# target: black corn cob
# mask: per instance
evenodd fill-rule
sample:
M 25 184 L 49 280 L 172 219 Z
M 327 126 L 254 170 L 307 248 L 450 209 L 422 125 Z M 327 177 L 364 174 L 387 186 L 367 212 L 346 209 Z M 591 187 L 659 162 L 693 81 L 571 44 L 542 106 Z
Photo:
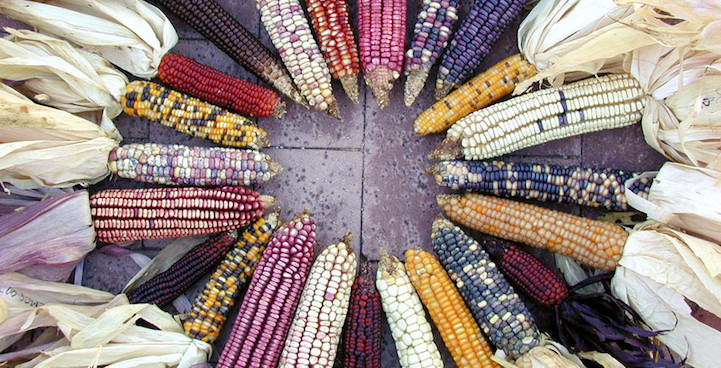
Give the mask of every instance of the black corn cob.
M 350 368 L 381 368 L 381 329 L 382 307 L 379 293 L 375 286 L 375 280 L 374 273 L 370 271 L 370 263 L 364 262 L 361 266 L 361 270 L 352 287 L 351 300 L 345 329 L 343 337 L 343 367 Z

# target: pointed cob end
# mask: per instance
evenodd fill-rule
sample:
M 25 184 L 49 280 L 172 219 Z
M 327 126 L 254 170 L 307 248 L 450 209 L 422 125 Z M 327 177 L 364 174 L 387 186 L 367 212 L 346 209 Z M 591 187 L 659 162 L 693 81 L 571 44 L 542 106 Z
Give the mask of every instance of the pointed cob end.
M 384 66 L 377 66 L 376 68 L 366 73 L 366 82 L 370 87 L 381 109 L 385 108 L 389 103 L 390 95 L 395 79 L 398 79 L 394 75 L 396 72 Z
M 437 80 L 436 85 L 435 97 L 437 101 L 446 97 L 453 87 L 453 85 L 447 85 L 441 80 Z
M 274 116 L 278 118 L 281 118 L 286 115 L 287 111 L 287 107 L 285 102 L 281 100 L 278 104 L 276 104 L 273 115 Z
M 414 68 L 409 71 L 406 81 L 404 92 L 404 101 L 406 106 L 411 106 L 423 88 L 425 84 L 426 80 L 428 76 L 428 72 L 424 71 Z
M 283 171 L 283 168 L 281 164 L 275 161 L 271 160 L 270 161 L 268 167 L 268 172 L 271 178 L 275 177 L 275 176 Z
M 264 205 L 264 208 L 268 208 L 276 204 L 277 202 L 275 198 L 271 196 L 265 195 L 260 195 L 259 198 L 260 202 Z
M 446 218 L 443 214 L 438 214 L 434 220 L 432 226 L 432 232 L 435 233 L 438 229 L 443 228 L 452 227 L 455 225 L 451 221 Z M 437 195 L 437 201 L 442 208 L 444 206 L 440 204 L 442 199 L 445 204 L 445 202 L 450 199 L 445 198 L 441 199 L 440 197 L 449 197 L 453 195 Z
M 462 155 L 461 151 L 460 142 L 450 137 L 446 137 L 428 157 L 429 159 L 438 160 L 447 160 L 462 159 Z
M 327 113 L 331 116 L 339 120 L 343 120 L 340 114 L 339 107 L 336 101 L 334 99 L 328 106 L 326 110 Z
M 438 163 L 440 164 L 436 164 L 426 167 L 424 170 L 426 173 L 436 178 L 437 183 L 439 181 L 436 177 L 439 175 L 440 171 L 440 165 L 442 164 Z
M 384 248 L 380 248 L 380 259 L 378 267 L 378 271 L 386 274 L 391 275 L 397 272 L 397 268 L 399 261 L 396 257 L 390 255 Z
M 349 246 L 353 238 L 352 234 L 353 233 L 349 232 L 344 235 L 344 237 L 339 241 Z
M 359 104 L 359 92 L 358 79 L 357 75 L 350 75 L 339 78 L 341 82 L 342 86 L 350 100 L 355 104 Z
M 436 201 L 439 206 L 444 212 L 448 212 L 446 210 L 455 206 L 458 205 L 462 195 L 452 194 L 442 194 L 436 196 Z M 451 222 L 448 219 L 447 221 Z

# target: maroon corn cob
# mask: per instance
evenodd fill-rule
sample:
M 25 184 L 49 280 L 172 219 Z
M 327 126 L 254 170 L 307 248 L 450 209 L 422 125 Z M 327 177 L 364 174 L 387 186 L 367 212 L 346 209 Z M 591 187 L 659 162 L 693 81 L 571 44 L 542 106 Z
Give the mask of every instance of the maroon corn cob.
M 248 81 L 237 78 L 178 54 L 169 53 L 162 58 L 158 71 L 158 78 L 164 83 L 175 89 L 216 105 L 234 110 L 240 113 L 258 117 L 275 116 L 279 118 L 286 114 L 286 105 L 274 91 Z
M 380 296 L 375 286 L 374 273 L 370 271 L 370 265 L 366 262 L 361 265 L 361 271 L 352 287 L 351 300 L 343 339 L 344 343 L 343 349 L 344 353 L 343 368 L 381 368 L 381 303 Z
M 300 94 L 278 58 L 268 49 L 215 0 L 156 0 L 155 2 L 169 10 L 209 40 L 243 67 L 296 102 L 307 107 L 307 102 Z
M 360 59 L 366 82 L 371 88 L 381 108 L 387 106 L 394 81 L 400 76 L 403 65 L 406 19 L 406 0 L 358 0 L 358 18 Z
M 306 211 L 295 219 L 278 229 L 271 239 L 257 267 L 235 321 L 230 337 L 223 350 L 216 368 L 247 367 L 276 367 L 307 276 L 314 256 L 315 236 L 315 221 Z
M 217 265 L 225 255 L 237 237 L 236 232 L 224 232 L 213 236 L 204 242 L 197 245 L 172 265 L 167 270 L 156 275 L 146 282 L 126 294 L 131 304 L 148 303 L 163 306 L 171 302 Z
M 190 187 L 184 188 L 134 189 L 114 189 L 101 191 L 92 195 L 90 199 L 91 213 L 99 241 L 110 243 L 127 242 L 135 240 L 180 237 L 219 232 L 238 228 L 258 219 L 262 214 L 267 205 L 274 203 L 274 199 L 244 187 L 223 187 L 208 189 Z

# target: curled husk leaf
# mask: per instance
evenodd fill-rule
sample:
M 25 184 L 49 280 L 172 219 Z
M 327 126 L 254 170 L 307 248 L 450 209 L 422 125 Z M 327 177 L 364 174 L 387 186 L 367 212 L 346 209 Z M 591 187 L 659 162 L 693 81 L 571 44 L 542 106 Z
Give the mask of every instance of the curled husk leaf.
M 32 189 L 20 189 L 8 183 L 0 187 L 0 217 L 16 211 L 22 208 L 36 203 L 53 196 L 69 193 L 75 190 L 72 188 L 49 188 L 43 187 Z

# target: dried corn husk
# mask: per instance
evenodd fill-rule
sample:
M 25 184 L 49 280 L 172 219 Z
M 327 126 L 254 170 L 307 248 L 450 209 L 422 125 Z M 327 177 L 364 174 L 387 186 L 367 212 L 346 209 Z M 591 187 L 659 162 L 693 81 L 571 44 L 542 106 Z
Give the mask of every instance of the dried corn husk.
M 0 216 L 3 216 L 21 209 L 23 207 L 31 205 L 53 196 L 74 192 L 74 188 L 49 188 L 43 187 L 32 189 L 20 189 L 10 184 L 5 184 L 0 192 Z
M 11 35 L 0 39 L 0 79 L 24 82 L 20 90 L 35 101 L 77 114 L 100 125 L 111 137 L 121 142 L 122 138 L 111 120 L 123 111 L 119 101 L 123 90 L 128 82 L 127 77 L 98 55 L 80 49 L 65 41 L 53 37 L 30 31 L 4 28 Z
M 0 183 L 8 182 L 20 188 L 29 189 L 40 187 L 67 187 L 79 184 L 83 185 L 94 184 L 108 175 L 107 160 L 110 151 L 117 146 L 117 142 L 109 137 L 98 125 L 66 112 L 34 103 L 4 84 L 0 83 L 0 131 Z
M 518 358 L 515 362 L 511 362 L 499 356 L 503 352 L 500 350 L 496 351 L 496 355 L 492 359 L 504 368 L 585 368 L 585 366 L 577 356 L 569 352 L 567 348 L 560 344 L 551 340 L 546 336 L 542 341 L 540 345 L 536 346 L 527 353 Z
M 142 78 L 151 78 L 156 75 L 161 58 L 178 42 L 178 37 L 171 23 L 159 9 L 140 0 L 46 0 L 41 2 L 25 0 L 2 0 L 0 4 L 0 12 L 35 27 L 42 32 L 58 36 L 100 55 L 123 70 Z

